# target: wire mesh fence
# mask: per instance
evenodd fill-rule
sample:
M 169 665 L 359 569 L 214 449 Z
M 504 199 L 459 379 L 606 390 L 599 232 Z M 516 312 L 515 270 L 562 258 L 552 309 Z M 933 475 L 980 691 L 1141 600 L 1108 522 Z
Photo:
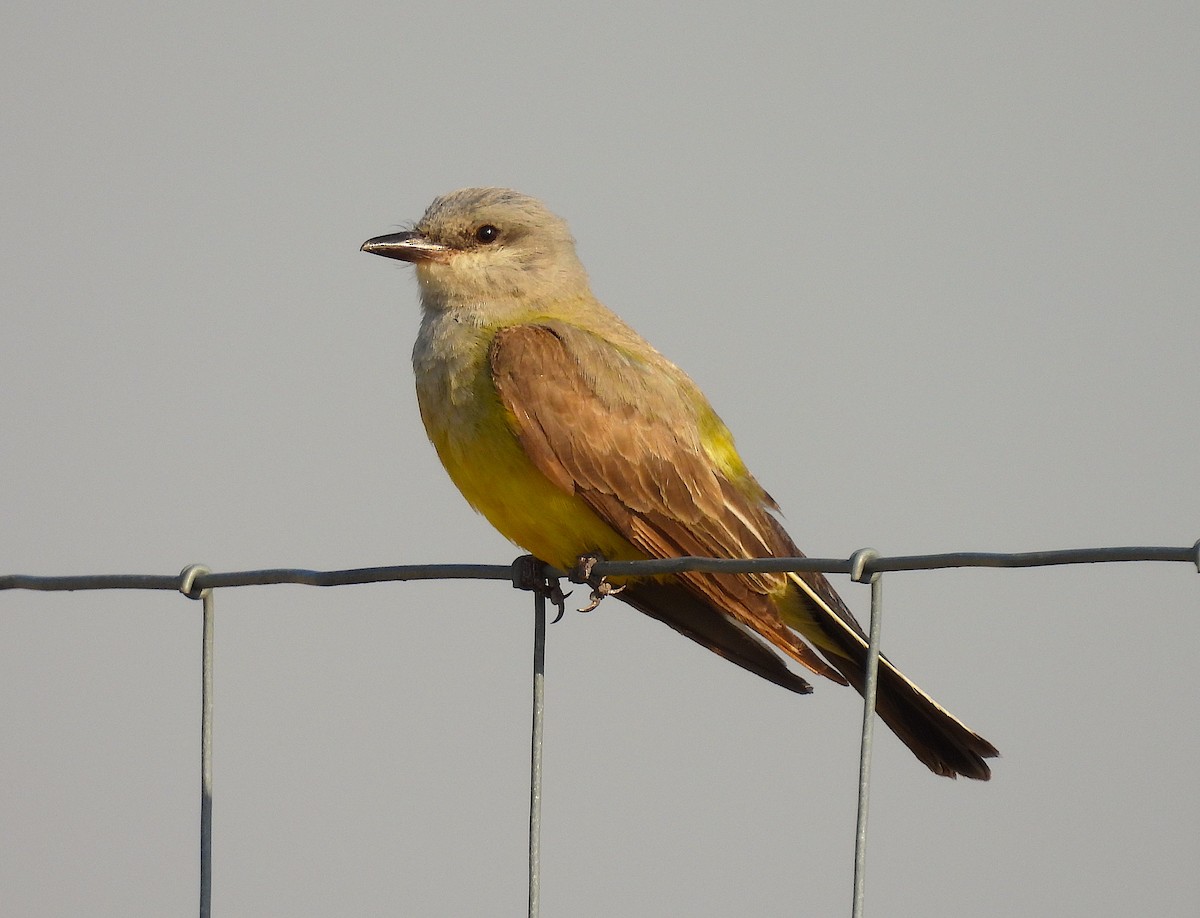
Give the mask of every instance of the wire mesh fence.
M 0 575 L 0 590 L 65 591 L 118 590 L 172 590 L 203 603 L 201 670 L 201 793 L 199 858 L 200 864 L 199 915 L 210 918 L 212 897 L 212 761 L 215 589 L 288 584 L 326 587 L 396 581 L 437 580 L 496 580 L 533 592 L 535 612 L 529 820 L 528 915 L 538 916 L 540 904 L 540 836 L 542 793 L 542 747 L 545 692 L 545 633 L 548 597 L 562 599 L 556 584 L 569 574 L 523 556 L 510 565 L 457 564 L 388 566 L 325 571 L 287 568 L 216 572 L 198 564 L 187 565 L 179 575 L 114 574 L 50 576 L 14 574 Z M 886 557 L 871 549 L 861 549 L 846 559 L 801 557 L 739 560 L 688 557 L 641 561 L 599 561 L 589 571 L 596 577 L 632 577 L 698 572 L 733 574 L 795 572 L 841 573 L 871 587 L 871 610 L 860 751 L 851 915 L 857 918 L 864 914 L 869 791 L 882 612 L 882 573 L 961 568 L 1021 568 L 1100 563 L 1153 562 L 1189 563 L 1200 571 L 1200 540 L 1190 546 L 1124 546 L 1011 553 L 961 552 Z

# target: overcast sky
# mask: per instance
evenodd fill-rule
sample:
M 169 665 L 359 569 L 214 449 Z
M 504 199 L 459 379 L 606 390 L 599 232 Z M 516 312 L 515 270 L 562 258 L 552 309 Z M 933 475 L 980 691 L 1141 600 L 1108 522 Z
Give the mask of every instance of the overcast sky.
M 0 199 L 0 573 L 174 573 L 192 561 L 226 569 L 510 561 L 518 552 L 469 509 L 442 472 L 417 416 L 409 355 L 419 316 L 410 268 L 359 253 L 360 242 L 417 219 L 433 196 L 465 185 L 504 184 L 541 197 L 571 224 L 597 294 L 700 382 L 808 554 L 1040 549 L 1129 544 L 1191 545 L 1200 535 L 1198 364 L 1200 360 L 1200 13 L 1194 4 L 663 4 L 337 3 L 59 5 L 9 0 L 0 12 L 3 195 Z M 1200 634 L 1200 577 L 1185 564 L 888 574 L 883 645 L 905 671 L 1002 750 L 990 784 L 934 778 L 885 730 L 877 735 L 867 902 L 873 916 L 1191 916 L 1200 897 L 1195 653 Z M 335 588 L 259 587 L 217 592 L 214 916 L 519 915 L 525 910 L 531 600 L 501 584 L 452 582 Z M 543 843 L 544 916 L 835 915 L 849 912 L 859 709 L 855 693 L 826 682 L 803 698 L 756 679 L 616 601 L 549 628 Z M 199 604 L 167 593 L 0 593 L 0 913 L 16 916 L 163 916 L 197 909 Z M 867 589 L 836 578 L 848 601 L 865 616 Z

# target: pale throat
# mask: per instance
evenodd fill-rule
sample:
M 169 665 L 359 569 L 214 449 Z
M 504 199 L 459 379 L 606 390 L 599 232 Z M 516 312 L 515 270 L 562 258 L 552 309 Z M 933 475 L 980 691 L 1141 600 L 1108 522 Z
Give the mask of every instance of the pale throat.
M 425 411 L 440 405 L 442 411 L 469 411 L 477 405 L 480 386 L 487 372 L 488 353 L 492 332 L 471 313 L 425 310 L 413 349 L 413 362 L 418 398 Z

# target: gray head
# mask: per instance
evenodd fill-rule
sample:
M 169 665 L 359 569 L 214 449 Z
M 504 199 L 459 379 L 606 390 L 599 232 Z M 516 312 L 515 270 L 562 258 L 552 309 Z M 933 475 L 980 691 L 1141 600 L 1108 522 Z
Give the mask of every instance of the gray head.
M 377 237 L 364 243 L 362 250 L 416 264 L 424 307 L 439 310 L 490 299 L 518 297 L 540 301 L 563 299 L 589 295 L 586 274 L 576 255 L 574 241 L 566 224 L 536 199 L 509 189 L 493 188 L 467 188 L 441 196 L 433 202 L 412 231 Z

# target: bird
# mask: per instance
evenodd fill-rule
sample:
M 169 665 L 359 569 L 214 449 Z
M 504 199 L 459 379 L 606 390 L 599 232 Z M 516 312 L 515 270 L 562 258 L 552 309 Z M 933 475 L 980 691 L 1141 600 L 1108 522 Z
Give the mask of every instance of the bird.
M 732 435 L 695 382 L 594 296 L 567 223 L 534 197 L 507 188 L 473 187 L 436 197 L 412 229 L 370 238 L 360 250 L 414 264 L 422 314 L 412 356 L 420 414 L 427 433 L 449 476 L 469 503 L 504 536 L 545 563 L 566 571 L 603 559 L 619 561 L 692 556 L 741 559 L 802 556 L 781 522 L 781 510 L 739 457 Z M 691 572 L 650 578 L 625 578 L 619 586 L 597 581 L 594 599 L 608 593 L 745 669 L 790 691 L 807 695 L 813 688 L 787 662 L 863 693 L 868 642 L 862 627 L 822 573 L 725 574 Z M 996 748 L 942 707 L 881 656 L 876 713 L 921 762 L 937 775 L 987 780 Z

